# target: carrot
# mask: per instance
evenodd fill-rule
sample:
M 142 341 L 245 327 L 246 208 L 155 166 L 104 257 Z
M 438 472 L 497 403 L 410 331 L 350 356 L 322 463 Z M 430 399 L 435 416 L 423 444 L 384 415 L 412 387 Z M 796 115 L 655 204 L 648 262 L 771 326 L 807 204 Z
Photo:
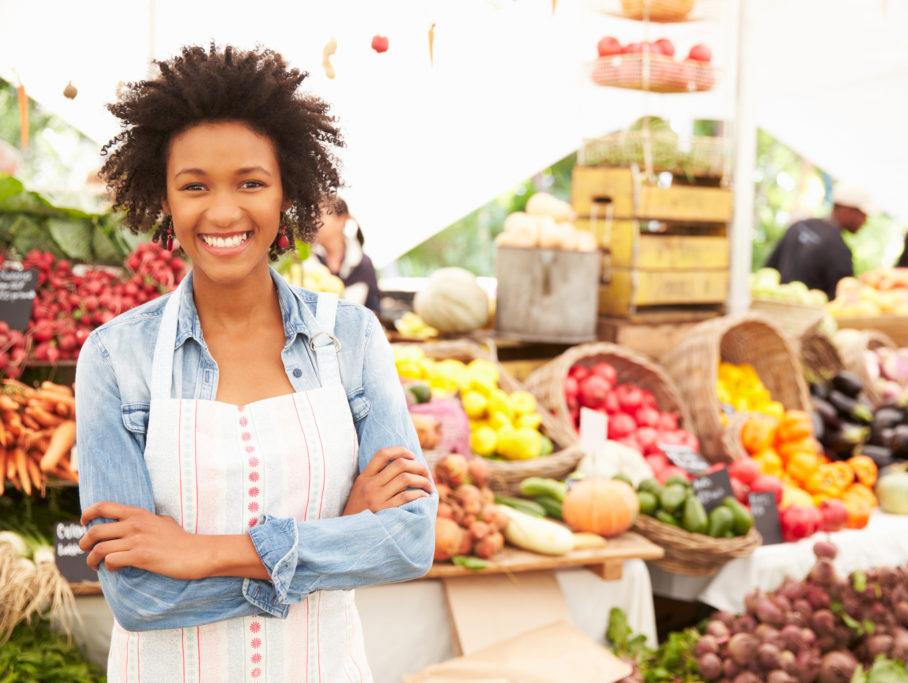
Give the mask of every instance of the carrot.
M 74 411 L 74 405 L 62 402 L 58 402 L 54 407 L 54 412 L 60 417 L 69 419 L 73 417 Z
M 54 469 L 63 458 L 70 453 L 75 441 L 76 431 L 76 424 L 72 421 L 66 421 L 56 428 L 51 437 L 50 442 L 41 460 L 40 469 L 45 472 Z
M 7 444 L 7 440 L 6 431 L 3 420 L 0 418 L 0 448 L 4 448 Z
M 57 427 L 63 420 L 59 416 L 55 415 L 41 407 L 37 406 L 31 406 L 25 409 L 26 414 L 30 416 L 43 427 Z
M 32 489 L 31 482 L 27 466 L 27 460 L 25 452 L 20 448 L 16 448 L 14 451 L 14 456 L 18 473 L 19 480 L 25 493 L 30 496 L 32 493 Z
M 20 137 L 20 147 L 24 150 L 28 147 L 29 141 L 29 111 L 28 113 L 29 104 L 28 97 L 24 86 L 20 84 L 17 88 L 17 92 L 19 109 Z
M 7 394 L 0 394 L 0 409 L 7 411 L 18 411 L 20 405 Z
M 35 418 L 28 414 L 21 415 L 22 424 L 29 429 L 35 431 L 40 431 L 42 426 Z
M 45 481 L 37 465 L 33 460 L 29 459 L 26 464 L 27 466 L 27 472 L 30 477 L 32 482 L 37 490 L 40 491 L 42 497 L 46 496 Z
M 12 480 L 16 478 L 17 471 L 17 467 L 13 452 L 8 452 L 6 466 L 6 479 Z
M 78 477 L 76 473 L 67 466 L 64 462 L 57 466 L 51 473 L 56 477 L 62 480 L 78 483 Z
M 45 381 L 41 383 L 40 388 L 42 390 L 66 394 L 71 397 L 73 396 L 73 391 L 71 387 L 66 385 L 54 383 L 49 381 Z
M 5 487 L 4 481 L 6 477 L 6 464 L 7 452 L 5 448 L 0 447 L 0 496 L 2 496 L 4 491 Z

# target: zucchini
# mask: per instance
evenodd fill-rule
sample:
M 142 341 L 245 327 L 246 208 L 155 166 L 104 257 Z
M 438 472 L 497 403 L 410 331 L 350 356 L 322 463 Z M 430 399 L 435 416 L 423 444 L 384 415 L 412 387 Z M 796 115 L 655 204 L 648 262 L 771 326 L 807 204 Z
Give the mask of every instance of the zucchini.
M 533 498 L 540 496 L 546 496 L 554 499 L 562 503 L 567 493 L 567 487 L 565 483 L 551 478 L 531 477 L 522 481 L 520 485 L 520 491 L 521 495 Z
M 544 518 L 546 514 L 545 508 L 537 502 L 520 498 L 495 496 L 495 502 L 501 505 L 517 510 L 525 514 L 540 518 Z
M 502 504 L 498 509 L 508 517 L 508 522 L 504 530 L 505 538 L 510 544 L 523 549 L 542 554 L 558 556 L 566 554 L 573 550 L 575 542 L 573 533 L 566 527 L 558 523 L 526 514 L 514 508 Z
M 534 500 L 544 509 L 547 516 L 560 520 L 563 520 L 562 503 L 556 499 L 549 496 L 536 496 Z

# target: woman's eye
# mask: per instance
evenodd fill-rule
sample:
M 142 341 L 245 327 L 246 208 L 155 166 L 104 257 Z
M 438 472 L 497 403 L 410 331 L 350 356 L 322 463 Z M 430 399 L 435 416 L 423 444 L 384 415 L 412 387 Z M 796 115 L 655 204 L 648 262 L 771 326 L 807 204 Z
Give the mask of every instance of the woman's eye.
M 264 184 L 258 181 L 248 180 L 250 181 L 244 181 L 242 184 L 243 189 L 254 189 L 265 186 Z
M 185 191 L 195 191 L 204 190 L 204 186 L 199 183 L 192 183 L 186 185 L 181 189 Z

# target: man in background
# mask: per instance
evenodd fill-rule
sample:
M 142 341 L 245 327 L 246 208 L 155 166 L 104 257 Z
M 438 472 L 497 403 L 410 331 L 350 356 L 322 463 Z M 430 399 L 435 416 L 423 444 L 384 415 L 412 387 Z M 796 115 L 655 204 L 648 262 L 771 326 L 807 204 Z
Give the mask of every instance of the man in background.
M 773 251 L 766 263 L 766 267 L 774 268 L 780 272 L 782 283 L 801 281 L 809 288 L 824 291 L 831 300 L 835 297 L 836 284 L 842 279 L 854 275 L 852 254 L 843 238 L 843 231 L 854 233 L 858 232 L 871 212 L 869 196 L 859 188 L 838 182 L 833 191 L 833 208 L 830 216 L 826 219 L 813 218 L 797 222 L 790 226 Z

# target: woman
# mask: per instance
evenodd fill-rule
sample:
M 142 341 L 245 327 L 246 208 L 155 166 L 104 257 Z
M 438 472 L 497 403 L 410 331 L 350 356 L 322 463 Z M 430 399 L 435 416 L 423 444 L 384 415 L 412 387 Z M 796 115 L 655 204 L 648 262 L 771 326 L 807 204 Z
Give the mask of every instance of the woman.
M 177 239 L 194 267 L 177 291 L 129 312 L 94 331 L 82 351 L 77 370 L 77 408 L 83 523 L 90 526 L 82 542 L 116 619 L 107 669 L 110 681 L 247 680 L 371 680 L 352 592 L 355 586 L 412 579 L 426 572 L 432 560 L 437 499 L 408 416 L 388 345 L 375 317 L 362 307 L 288 286 L 268 265 L 295 238 L 310 239 L 318 226 L 320 198 L 335 191 L 339 181 L 332 151 L 341 139 L 324 102 L 296 93 L 305 75 L 287 66 L 280 55 L 261 49 L 251 52 L 186 47 L 178 57 L 161 63 L 159 77 L 132 85 L 111 111 L 122 120 L 123 131 L 105 147 L 104 175 L 132 230 L 151 230 L 167 245 Z
M 364 237 L 361 229 L 356 221 L 351 218 L 346 202 L 339 197 L 334 196 L 323 204 L 321 216 L 321 226 L 317 234 L 317 241 L 313 249 L 315 255 L 331 272 L 343 281 L 346 289 L 344 299 L 362 304 L 377 314 L 380 313 L 379 292 L 375 269 L 370 259 L 363 251 Z M 347 235 L 346 227 L 350 224 L 356 225 L 355 237 Z

